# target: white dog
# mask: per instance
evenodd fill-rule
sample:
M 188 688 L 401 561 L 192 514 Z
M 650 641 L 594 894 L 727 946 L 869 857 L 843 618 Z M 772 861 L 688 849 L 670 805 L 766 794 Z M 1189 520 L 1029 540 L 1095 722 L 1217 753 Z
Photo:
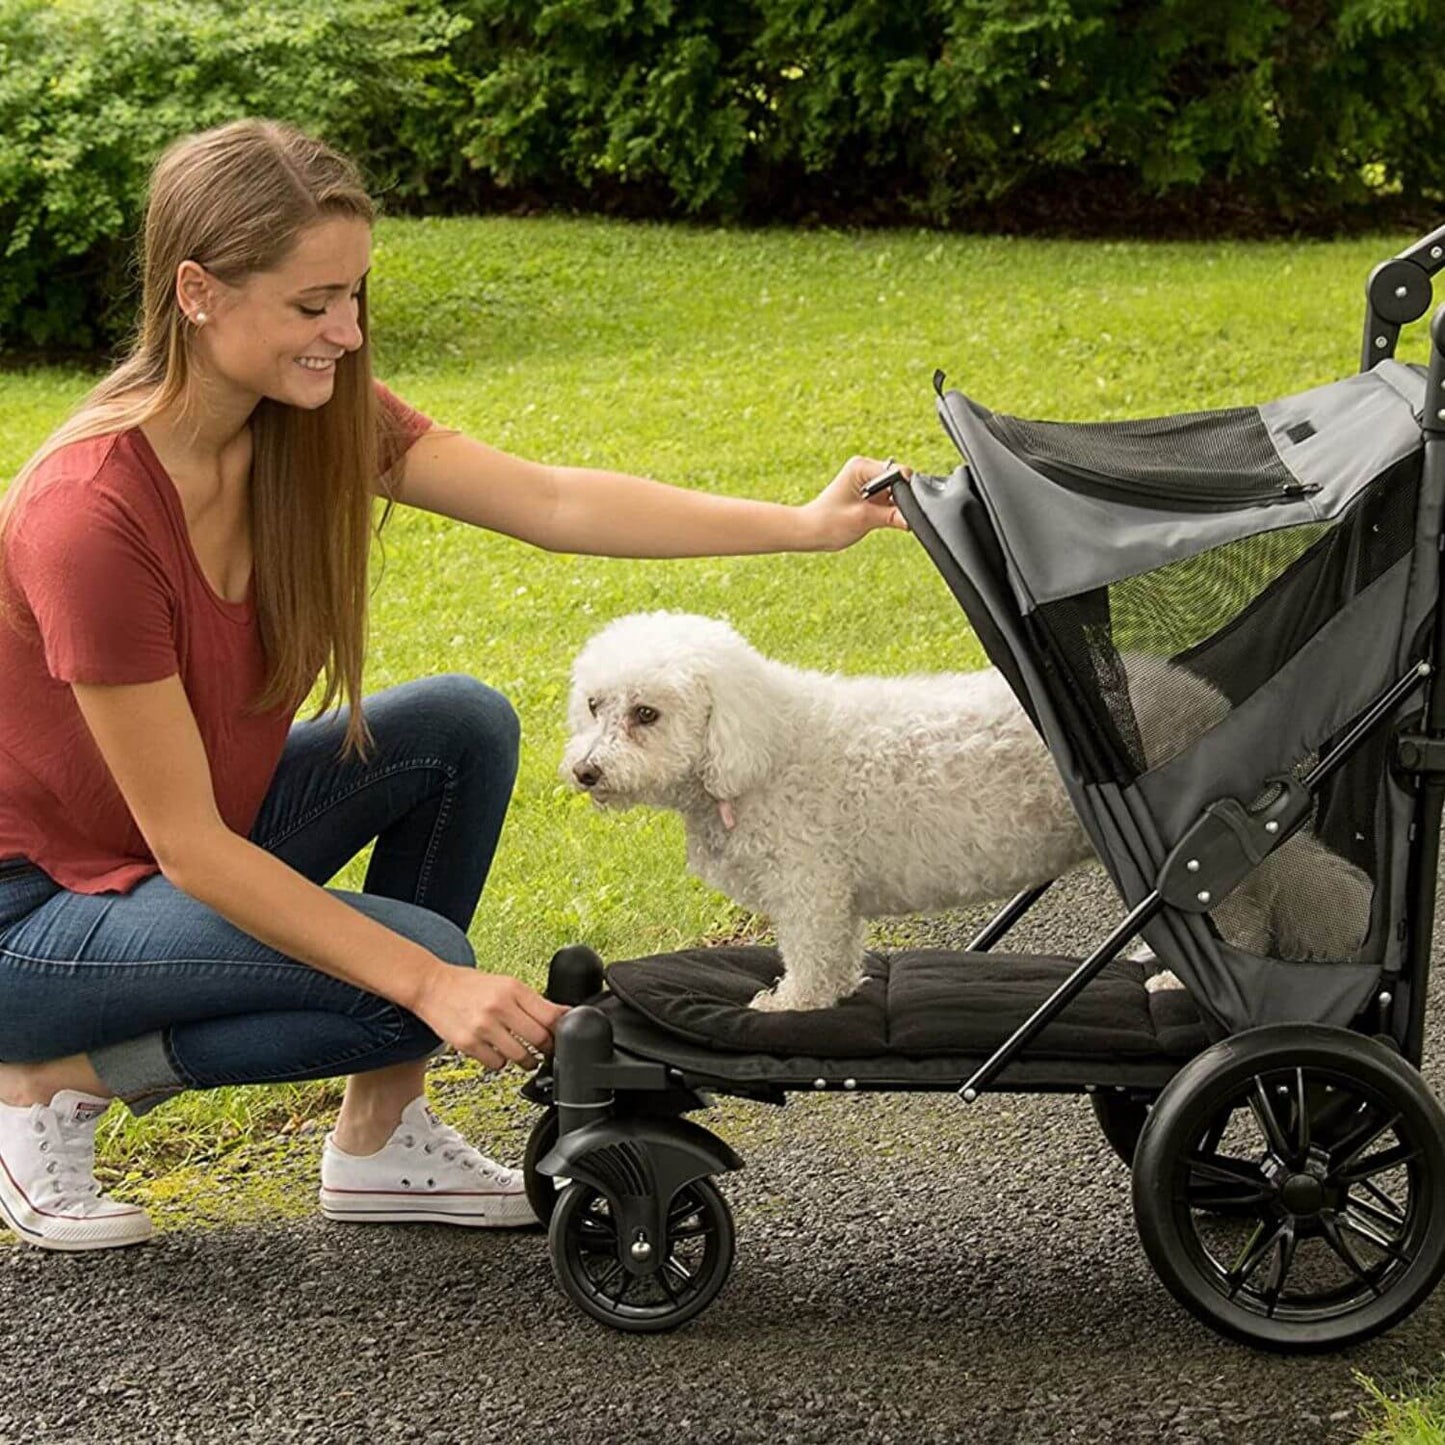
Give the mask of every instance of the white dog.
M 866 919 L 992 901 L 1060 875 L 1094 856 L 1050 755 L 997 670 L 883 679 L 804 672 L 763 657 L 721 620 L 660 612 L 623 617 L 592 638 L 574 662 L 563 776 L 602 806 L 652 805 L 678 811 L 686 822 L 688 866 L 704 881 L 774 922 L 785 969 L 775 988 L 755 996 L 752 1007 L 773 1010 L 826 1008 L 854 991 L 863 977 Z M 1276 938 L 1315 950 L 1287 956 L 1343 956 L 1338 947 L 1357 947 L 1369 900 L 1369 878 L 1303 832 L 1286 844 L 1214 913 L 1219 922 L 1230 908 L 1247 937 L 1231 940 L 1261 952 Z M 1178 668 L 1179 687 L 1159 687 L 1159 669 L 1149 668 L 1151 686 L 1131 692 L 1147 757 L 1158 760 L 1227 710 L 1227 701 L 1208 684 Z M 1354 922 L 1323 920 L 1298 904 L 1283 925 L 1277 913 L 1297 891 L 1285 887 L 1291 851 L 1335 860 Z

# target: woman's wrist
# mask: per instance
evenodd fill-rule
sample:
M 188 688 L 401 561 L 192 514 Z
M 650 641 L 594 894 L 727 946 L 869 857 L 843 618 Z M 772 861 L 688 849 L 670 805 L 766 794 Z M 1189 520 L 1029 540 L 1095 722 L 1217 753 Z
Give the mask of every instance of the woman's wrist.
M 436 986 L 445 979 L 449 971 L 455 971 L 455 965 L 448 964 L 421 946 L 415 945 L 415 956 L 404 970 L 404 982 L 393 1001 L 413 1015 L 421 1017 L 428 1008 Z
M 814 498 L 808 502 L 797 505 L 791 509 L 797 514 L 799 539 L 793 550 L 808 552 L 837 551 L 847 545 L 847 540 L 836 535 L 836 518 L 830 518 L 821 498 Z

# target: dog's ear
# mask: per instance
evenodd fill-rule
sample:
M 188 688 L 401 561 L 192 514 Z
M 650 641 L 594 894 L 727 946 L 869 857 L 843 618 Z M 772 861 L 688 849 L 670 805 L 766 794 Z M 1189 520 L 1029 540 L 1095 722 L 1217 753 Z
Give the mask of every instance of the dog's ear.
M 711 659 L 705 680 L 711 701 L 699 774 L 708 793 L 720 800 L 733 800 L 762 782 L 773 766 L 775 750 L 775 716 L 781 702 L 770 683 L 766 663 L 738 638 L 735 643 L 721 647 Z

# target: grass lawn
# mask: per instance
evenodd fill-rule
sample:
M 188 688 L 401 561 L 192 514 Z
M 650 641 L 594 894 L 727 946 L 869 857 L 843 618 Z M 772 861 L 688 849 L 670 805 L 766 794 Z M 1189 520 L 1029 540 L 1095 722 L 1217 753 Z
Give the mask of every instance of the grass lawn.
M 1373 1402 L 1369 1427 L 1359 1445 L 1445 1445 L 1445 1375 L 1440 1375 L 1433 1383 L 1416 1381 L 1399 1389 L 1398 1394 L 1392 1397 L 1381 1390 L 1374 1382 L 1359 1376 L 1362 1385 L 1368 1392 Z
M 378 375 L 435 418 L 508 450 L 549 461 L 617 467 L 695 488 L 802 503 L 853 453 L 892 454 L 924 470 L 951 470 L 957 458 L 933 415 L 932 368 L 994 408 L 1027 416 L 1099 420 L 1259 402 L 1334 379 L 1357 367 L 1364 280 L 1371 266 L 1413 238 L 1390 236 L 1336 243 L 1075 244 L 920 233 L 736 232 L 577 220 L 387 220 L 377 227 L 371 297 Z M 849 672 L 976 668 L 984 657 L 919 545 L 904 534 L 877 534 L 845 554 L 653 562 L 560 557 L 403 508 L 393 515 L 375 605 L 369 688 L 439 671 L 468 671 L 504 690 L 522 716 L 525 752 L 514 807 L 471 935 L 483 966 L 540 982 L 554 949 L 582 939 L 612 958 L 652 952 L 732 930 L 746 920 L 684 872 L 681 827 L 670 816 L 597 814 L 558 779 L 568 661 L 595 628 L 628 611 L 668 606 L 729 617 L 761 648 L 793 664 Z M 147 1180 L 213 1156 L 220 1145 L 250 1145 L 335 1103 L 334 1086 L 219 1092 L 176 1102 L 140 1124 L 109 1117 L 102 1143 L 108 1166 Z M 0 476 L 8 478 L 89 385 L 83 373 L 57 368 L 0 373 Z M 1424 358 L 1423 327 L 1401 345 L 1402 359 Z M 339 886 L 360 887 L 364 858 L 338 876 Z

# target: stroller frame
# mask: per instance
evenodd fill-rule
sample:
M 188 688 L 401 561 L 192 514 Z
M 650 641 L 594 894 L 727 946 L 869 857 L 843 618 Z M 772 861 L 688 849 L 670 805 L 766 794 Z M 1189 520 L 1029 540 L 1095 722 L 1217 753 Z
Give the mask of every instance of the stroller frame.
M 986 1090 L 1087 1093 L 1107 1141 L 1133 1170 L 1135 1211 L 1146 1252 L 1169 1290 L 1206 1325 L 1253 1345 L 1288 1351 L 1339 1348 L 1384 1330 L 1414 1309 L 1445 1271 L 1445 1113 L 1420 1076 L 1445 787 L 1445 617 L 1437 586 L 1427 657 L 1395 676 L 1300 779 L 1281 778 L 1274 798 L 1248 812 L 1229 801 L 1209 805 L 1168 854 L 1151 890 L 1004 1040 L 950 1075 L 885 1058 L 833 1070 L 815 1059 L 773 1059 L 765 1070 L 643 1018 L 611 989 L 598 956 L 581 945 L 561 950 L 550 962 L 547 997 L 573 1006 L 556 1031 L 556 1053 L 522 1089 L 545 1110 L 531 1134 L 524 1168 L 529 1195 L 549 1230 L 553 1265 L 562 1288 L 586 1313 L 615 1328 L 642 1333 L 675 1328 L 704 1310 L 725 1283 L 734 1250 L 731 1214 L 709 1176 L 742 1166 L 730 1146 L 685 1116 L 719 1092 L 782 1104 L 788 1090 L 955 1091 L 970 1105 Z M 1392 763 L 1416 793 L 1408 844 L 1402 945 L 1349 1026 L 1271 1022 L 1224 1035 L 1190 1058 L 1030 1060 L 1027 1048 L 1164 908 L 1198 914 L 1229 891 L 1308 818 L 1320 785 L 1393 720 L 1397 725 Z M 1431 276 L 1445 267 L 1445 226 L 1374 269 L 1369 277 L 1361 372 L 1392 358 L 1401 327 L 1426 315 L 1432 300 Z M 1425 480 L 1445 494 L 1445 310 L 1433 316 L 1421 432 Z M 918 500 L 916 478 L 892 485 L 898 507 L 971 619 L 987 611 Z M 1298 1248 L 1316 1237 L 1342 1262 L 1346 1280 L 1303 1295 L 1285 1289 Z M 1052 885 L 1046 882 L 1011 899 L 969 944 L 967 954 L 985 958 Z M 1255 1225 L 1229 1268 L 1202 1241 L 1199 1219 Z M 1259 1162 L 1217 1153 L 1235 1117 L 1253 1117 L 1266 1145 Z M 1398 726 L 1402 705 L 1420 690 L 1425 697 L 1416 727 Z M 1409 1205 L 1401 1205 L 1380 1183 L 1408 1188 Z M 937 373 L 938 408 L 949 426 L 941 373 Z

